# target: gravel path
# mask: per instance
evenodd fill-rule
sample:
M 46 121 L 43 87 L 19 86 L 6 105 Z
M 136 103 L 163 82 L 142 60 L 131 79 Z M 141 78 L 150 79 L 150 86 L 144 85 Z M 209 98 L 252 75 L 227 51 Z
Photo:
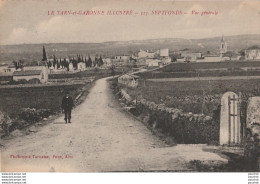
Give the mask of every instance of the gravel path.
M 181 170 L 188 171 L 188 163 L 192 160 L 208 161 L 216 163 L 226 163 L 227 160 L 214 153 L 206 152 L 202 150 L 207 145 L 180 145 L 168 147 L 149 131 L 142 123 L 123 111 L 111 91 L 106 80 L 107 79 L 99 79 L 96 83 L 83 103 L 74 109 L 72 113 L 72 124 L 64 124 L 62 116 L 44 126 L 38 127 L 28 135 L 22 135 L 11 139 L 2 141 L 5 147 L 1 149 L 2 171 L 30 172 L 91 172 L 114 171 L 154 171 Z M 16 158 L 19 156 L 24 158 Z

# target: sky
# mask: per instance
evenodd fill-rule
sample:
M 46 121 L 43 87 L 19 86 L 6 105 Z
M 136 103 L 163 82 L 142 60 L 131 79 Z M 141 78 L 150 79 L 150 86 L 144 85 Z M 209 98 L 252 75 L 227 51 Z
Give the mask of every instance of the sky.
M 121 41 L 151 39 L 164 38 L 185 38 L 192 39 L 214 37 L 223 35 L 260 34 L 260 1 L 202 1 L 198 2 L 194 1 L 165 1 L 148 0 L 143 1 L 96 0 L 6 0 L 0 2 L 0 45 L 36 43 L 73 43 L 82 42 L 91 43 L 111 41 Z M 60 15 L 57 11 L 77 11 L 98 11 L 104 11 L 104 15 Z M 109 10 L 116 11 L 132 11 L 132 15 L 106 15 Z M 152 14 L 152 12 L 164 10 L 176 14 L 156 15 Z M 205 11 L 210 12 L 211 15 L 201 15 Z M 52 12 L 53 10 L 55 15 L 47 15 Z M 176 15 L 177 12 L 181 12 L 180 14 Z

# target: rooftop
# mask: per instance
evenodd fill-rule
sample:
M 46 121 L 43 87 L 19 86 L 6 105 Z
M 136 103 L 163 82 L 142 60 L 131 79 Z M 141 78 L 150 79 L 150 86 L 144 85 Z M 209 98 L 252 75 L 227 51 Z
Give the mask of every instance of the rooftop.
M 40 75 L 42 71 L 40 70 L 27 70 L 25 71 L 15 71 L 13 74 L 13 76 L 29 76 L 36 75 Z

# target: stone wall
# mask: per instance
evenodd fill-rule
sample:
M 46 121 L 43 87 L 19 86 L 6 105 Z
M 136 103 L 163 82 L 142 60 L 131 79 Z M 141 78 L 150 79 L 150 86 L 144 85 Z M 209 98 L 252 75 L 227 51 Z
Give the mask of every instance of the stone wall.
M 173 136 L 177 143 L 194 144 L 208 143 L 212 143 L 217 144 L 219 141 L 219 122 L 215 122 L 212 117 L 201 114 L 186 113 L 179 109 L 173 108 L 168 108 L 163 104 L 156 104 L 153 102 L 147 101 L 146 99 L 140 98 L 136 100 L 132 100 L 126 92 L 125 90 L 121 90 L 121 94 L 123 99 L 125 99 L 126 103 L 131 105 L 136 108 L 137 113 L 136 111 L 135 115 L 140 117 L 147 124 L 154 129 L 157 129 L 167 136 Z

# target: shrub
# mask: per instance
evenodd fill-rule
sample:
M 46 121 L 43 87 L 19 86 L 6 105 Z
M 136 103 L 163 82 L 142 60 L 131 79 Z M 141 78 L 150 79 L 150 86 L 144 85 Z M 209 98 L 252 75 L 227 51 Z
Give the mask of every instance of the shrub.
M 36 110 L 35 108 L 24 108 L 20 111 L 22 112 L 18 115 L 19 119 L 21 119 L 31 124 L 35 123 L 36 122 L 41 120 L 42 119 L 47 117 L 53 113 L 46 109 L 40 109 Z
M 27 82 L 30 84 L 37 84 L 41 83 L 39 79 L 38 78 L 35 78 L 31 79 Z
M 4 113 L 3 114 L 0 110 L 0 125 L 2 130 L 4 134 L 5 135 L 9 135 L 10 131 L 10 127 L 12 124 L 12 122 L 9 116 Z

